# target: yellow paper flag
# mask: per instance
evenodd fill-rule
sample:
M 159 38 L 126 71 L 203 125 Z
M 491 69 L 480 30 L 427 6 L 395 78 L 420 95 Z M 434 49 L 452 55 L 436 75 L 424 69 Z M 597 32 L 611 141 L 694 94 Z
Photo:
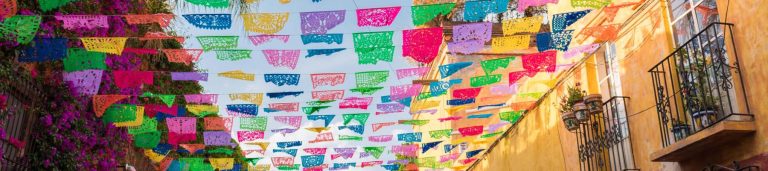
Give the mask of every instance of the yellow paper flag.
M 232 158 L 208 158 L 208 159 L 211 164 L 213 168 L 220 170 L 228 170 L 233 168 L 234 164 L 234 159 Z
M 213 115 L 217 114 L 219 110 L 217 105 L 194 105 L 190 104 L 185 107 L 189 110 L 189 112 L 199 117 L 204 117 L 208 115 Z
M 244 21 L 245 29 L 248 31 L 265 34 L 273 34 L 278 32 L 282 30 L 286 23 L 289 17 L 289 13 L 258 13 L 242 14 Z
M 311 128 L 304 128 L 307 130 L 314 132 L 319 133 L 323 131 L 328 130 L 328 128 L 326 127 L 313 127 Z
M 240 100 L 248 102 L 250 102 L 257 105 L 261 105 L 263 101 L 263 93 L 237 93 L 235 94 L 230 94 L 229 96 L 231 100 Z
M 245 73 L 239 70 L 234 70 L 236 71 L 230 71 L 219 73 L 218 74 L 219 76 L 242 80 L 253 81 L 255 80 L 255 75 L 253 74 Z
M 94 52 L 111 53 L 109 54 L 121 55 L 125 45 L 127 38 L 125 37 L 82 37 L 81 41 L 85 47 L 86 50 Z
M 504 35 L 513 35 L 519 33 L 535 33 L 539 32 L 543 18 L 543 16 L 535 16 L 533 17 L 527 17 L 514 19 L 510 20 L 502 21 L 502 31 Z
M 497 52 L 503 52 L 507 51 L 518 50 L 527 49 L 531 40 L 531 36 L 529 35 L 517 35 L 515 36 L 510 36 L 498 37 L 492 38 L 492 51 Z
M 132 121 L 122 122 L 116 122 L 112 124 L 116 127 L 134 127 L 139 126 L 143 123 L 144 111 L 144 107 L 142 106 L 137 106 L 136 109 L 136 119 Z
M 159 154 L 154 152 L 153 150 L 149 149 L 145 149 L 144 152 L 145 156 L 150 159 L 153 163 L 158 163 L 162 161 L 167 156 Z

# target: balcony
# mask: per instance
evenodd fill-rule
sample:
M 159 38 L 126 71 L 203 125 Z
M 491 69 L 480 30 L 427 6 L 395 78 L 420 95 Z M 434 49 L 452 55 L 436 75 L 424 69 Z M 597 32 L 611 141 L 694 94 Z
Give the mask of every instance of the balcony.
M 727 48 L 734 48 L 735 44 L 731 36 L 733 24 L 725 23 L 712 23 L 673 52 L 649 71 L 652 76 L 662 144 L 664 148 L 651 154 L 652 161 L 666 161 L 671 162 L 684 160 L 703 153 L 709 149 L 716 149 L 734 143 L 740 138 L 754 133 L 756 128 L 745 94 L 745 90 L 739 69 L 738 56 L 736 52 L 728 52 Z
M 630 139 L 628 123 L 626 112 L 627 102 L 630 97 L 616 96 L 602 103 L 602 111 L 591 112 L 587 120 L 579 123 L 579 129 L 575 131 L 577 138 L 580 163 L 580 170 L 614 170 L 618 171 L 639 170 L 634 162 L 632 145 Z

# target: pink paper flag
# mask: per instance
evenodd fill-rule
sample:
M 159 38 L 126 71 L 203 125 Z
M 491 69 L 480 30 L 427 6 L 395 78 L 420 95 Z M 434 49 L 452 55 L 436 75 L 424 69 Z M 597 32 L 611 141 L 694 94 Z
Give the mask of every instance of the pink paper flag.
M 367 109 L 370 104 L 373 100 L 373 97 L 350 97 L 343 100 L 343 101 L 339 103 L 339 108 L 342 109 L 352 108 L 363 109 Z
M 518 82 L 517 81 L 525 76 L 531 77 L 535 76 L 538 72 L 539 71 L 517 71 L 515 72 L 510 72 L 509 75 L 509 82 L 510 84 L 514 84 Z
M 404 144 L 402 145 L 398 145 L 392 146 L 391 152 L 397 154 L 398 154 L 410 157 L 416 157 L 418 152 L 419 148 L 418 144 L 412 144 L 410 145 Z
M 166 118 L 166 122 L 168 129 L 168 143 L 174 145 L 181 143 L 190 142 L 196 140 L 196 117 L 175 117 L 173 118 Z
M 274 116 L 274 120 L 278 121 L 278 122 L 286 124 L 294 127 L 295 128 L 299 128 L 301 125 L 303 116 Z
M 430 68 L 428 67 L 419 67 L 417 68 L 411 68 L 397 69 L 396 72 L 397 78 L 400 79 L 413 76 L 417 76 L 421 77 L 425 75 L 428 73 Z
M 292 69 L 296 69 L 295 68 L 298 62 L 298 59 L 300 55 L 300 50 L 262 50 L 262 51 L 266 58 L 269 64 L 275 67 L 287 67 Z
M 170 107 L 164 104 L 145 104 L 145 115 L 149 116 L 150 117 L 155 117 L 157 113 L 163 113 L 167 115 L 177 116 L 178 114 L 178 105 L 174 105 Z
M 440 161 L 441 163 L 443 162 L 450 161 L 458 159 L 461 153 L 452 153 L 454 154 L 441 155 L 440 157 Z
M 214 104 L 217 102 L 218 98 L 218 94 L 187 94 L 189 95 L 184 95 L 184 97 L 187 103 L 194 104 Z
M 546 52 L 524 55 L 522 57 L 523 68 L 529 71 L 541 71 L 554 72 L 556 69 L 556 55 L 557 55 L 556 51 L 546 51 Z
M 123 53 L 130 53 L 138 55 L 157 55 L 158 53 L 157 49 L 141 48 L 133 48 L 125 47 L 123 51 Z
M 433 28 L 428 28 L 408 30 L 403 30 L 403 56 L 408 56 L 419 62 L 424 63 L 431 63 L 437 55 L 440 47 L 443 41 L 443 27 L 435 27 Z
M 327 132 L 318 134 L 317 135 L 314 140 L 310 140 L 309 143 L 326 142 L 335 140 L 334 139 L 332 132 Z
M 361 168 L 370 167 L 380 165 L 384 162 L 382 161 L 368 161 L 366 162 L 362 162 L 361 164 Z
M 316 155 L 322 155 L 326 154 L 327 148 L 306 148 L 302 150 L 309 154 Z
M 459 89 L 455 89 L 452 94 L 452 97 L 456 99 L 469 99 L 477 97 L 482 89 L 482 87 L 478 87 L 476 88 L 469 88 Z
M 284 42 L 282 43 L 287 43 L 288 39 L 289 39 L 289 35 L 256 35 L 252 36 L 248 36 L 249 40 L 251 41 L 254 46 L 258 46 L 272 40 L 278 40 Z
M 479 126 L 474 126 L 459 128 L 458 130 L 462 136 L 473 136 L 481 134 L 483 131 L 483 126 L 481 125 Z
M 263 139 L 265 134 L 264 135 L 264 131 L 260 131 L 256 130 L 257 131 L 237 131 L 238 141 L 238 142 L 255 141 L 261 139 Z
M 294 164 L 294 158 L 292 157 L 271 157 L 272 164 L 275 166 L 293 166 Z
M 563 59 L 568 59 L 573 57 L 577 55 L 577 54 L 586 53 L 590 53 L 596 50 L 599 46 L 599 44 L 592 44 L 588 45 L 584 45 L 572 48 L 571 48 L 567 51 L 564 54 Z
M 381 129 L 382 128 L 389 126 L 395 125 L 399 123 L 397 122 L 386 122 L 382 123 L 376 123 L 372 124 L 373 133 L 374 132 L 375 132 Z
M 339 100 L 343 99 L 345 91 L 343 90 L 328 90 L 326 91 L 313 91 L 312 94 L 312 99 L 321 100 L 325 101 L 328 100 Z
M 291 103 L 272 103 L 268 105 L 270 109 L 282 111 L 287 112 L 297 112 L 299 109 L 299 104 L 298 102 L 295 102 Z
M 439 118 L 438 120 L 441 122 L 450 121 L 459 120 L 463 118 L 464 117 L 458 116 L 453 116 L 451 117 Z
M 311 74 L 311 78 L 313 87 L 314 88 L 321 86 L 334 86 L 339 85 L 344 83 L 346 73 L 320 73 L 316 74 Z
M 388 142 L 392 140 L 393 139 L 393 135 L 382 135 L 378 136 L 369 136 L 368 139 L 371 142 Z
M 99 28 L 108 28 L 109 26 L 108 21 L 108 17 L 104 15 L 70 15 L 60 16 L 58 15 L 54 17 L 58 20 L 63 21 L 63 27 L 69 30 L 81 29 L 82 28 L 88 29 Z
M 401 7 L 396 7 L 373 8 L 365 9 L 357 9 L 356 11 L 358 20 L 358 26 L 368 26 L 379 27 L 388 26 L 392 24 L 394 20 L 397 16 L 399 12 Z
M 408 85 L 404 85 L 392 86 L 390 88 L 390 98 L 391 100 L 396 101 L 402 99 L 419 95 L 423 86 L 422 84 L 406 84 Z
M 159 24 L 159 26 L 163 27 L 167 27 L 172 19 L 173 19 L 175 15 L 171 14 L 152 14 L 148 15 L 123 15 L 123 16 L 128 24 L 146 24 L 155 23 Z
M 140 85 L 152 85 L 154 82 L 154 77 L 153 72 L 147 71 L 113 71 L 113 76 L 115 80 L 115 85 L 119 88 L 137 88 L 142 86 Z

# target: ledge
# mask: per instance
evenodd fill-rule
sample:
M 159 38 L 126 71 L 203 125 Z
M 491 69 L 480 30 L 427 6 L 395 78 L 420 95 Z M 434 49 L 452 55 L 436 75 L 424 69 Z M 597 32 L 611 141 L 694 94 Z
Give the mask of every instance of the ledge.
M 651 156 L 652 161 L 657 162 L 675 162 L 680 161 L 697 156 L 711 149 L 720 147 L 733 141 L 755 132 L 756 128 L 754 121 L 738 121 L 724 120 L 712 126 L 674 143 L 667 147 L 652 153 Z

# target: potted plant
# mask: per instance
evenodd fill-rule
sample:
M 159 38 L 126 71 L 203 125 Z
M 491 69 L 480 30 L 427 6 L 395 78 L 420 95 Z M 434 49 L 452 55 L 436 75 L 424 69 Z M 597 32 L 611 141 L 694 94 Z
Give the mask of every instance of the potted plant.
M 575 110 L 575 104 L 579 103 L 583 101 L 583 96 L 585 93 L 577 87 L 568 87 L 568 91 L 567 95 L 563 97 L 560 103 L 560 113 L 561 111 L 563 121 L 568 129 L 572 131 L 578 129 L 578 122 L 586 119 L 585 113 L 579 105 L 579 110 Z M 581 111 L 582 116 L 580 117 L 578 116 L 577 111 Z M 583 109 L 587 109 L 585 105 Z
M 719 106 L 719 97 L 713 95 L 718 93 L 719 90 L 712 90 L 713 84 L 706 82 L 711 79 L 708 76 L 708 69 L 706 66 L 706 59 L 702 56 L 698 56 L 691 65 L 689 74 L 694 74 L 687 78 L 692 78 L 690 85 L 686 94 L 691 97 L 690 105 L 691 111 L 691 115 L 697 126 L 701 128 L 705 128 L 711 125 L 717 118 Z
M 584 97 L 584 103 L 589 111 L 589 114 L 595 114 L 600 113 L 603 111 L 602 104 L 602 98 L 601 94 L 591 94 Z
M 676 140 L 680 140 L 690 135 L 690 125 L 689 125 L 681 120 L 679 120 L 675 118 L 673 118 L 672 121 L 672 131 Z

